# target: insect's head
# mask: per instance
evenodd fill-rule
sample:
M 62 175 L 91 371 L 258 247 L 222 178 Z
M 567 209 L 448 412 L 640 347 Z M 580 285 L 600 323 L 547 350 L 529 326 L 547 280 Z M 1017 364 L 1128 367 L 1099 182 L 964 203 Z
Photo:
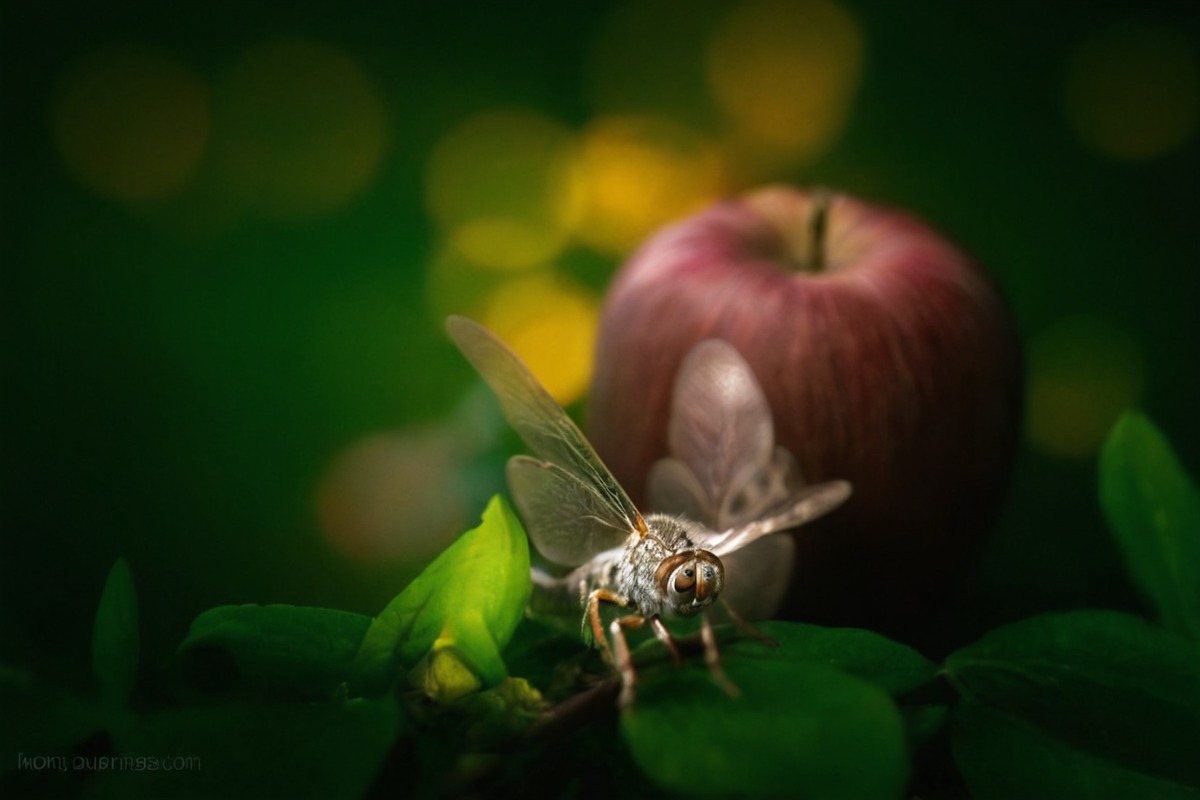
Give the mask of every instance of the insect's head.
M 723 587 L 724 579 L 724 568 L 719 558 L 709 551 L 697 549 L 674 554 L 662 560 L 655 573 L 655 582 L 665 606 L 672 613 L 681 616 L 691 616 L 702 610 L 715 601 Z

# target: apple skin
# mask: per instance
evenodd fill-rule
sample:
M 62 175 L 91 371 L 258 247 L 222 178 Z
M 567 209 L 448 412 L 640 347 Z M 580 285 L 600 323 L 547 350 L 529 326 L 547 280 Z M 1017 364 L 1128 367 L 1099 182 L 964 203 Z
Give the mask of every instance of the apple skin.
M 866 627 L 909 641 L 933 639 L 994 527 L 1009 481 L 1022 418 L 1023 370 L 1019 340 L 1012 317 L 993 282 L 975 263 L 936 232 L 907 214 L 841 195 L 775 186 L 726 201 L 660 231 L 635 252 L 614 281 L 602 313 L 588 416 L 588 434 L 599 454 L 637 504 L 644 501 L 649 465 L 667 454 L 666 432 L 673 381 L 684 355 L 701 340 L 715 336 L 733 344 L 754 369 L 773 412 L 777 442 L 795 454 L 807 483 L 846 478 L 854 485 L 853 498 L 829 516 L 792 534 L 797 540 L 796 568 L 782 616 L 821 624 Z

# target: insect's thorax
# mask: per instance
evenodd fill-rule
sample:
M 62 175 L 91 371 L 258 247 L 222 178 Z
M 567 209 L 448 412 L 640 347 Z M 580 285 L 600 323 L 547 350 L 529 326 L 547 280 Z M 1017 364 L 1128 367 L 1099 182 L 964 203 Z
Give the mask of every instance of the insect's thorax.
M 585 595 L 595 588 L 606 589 L 626 599 L 643 616 L 666 613 L 656 574 L 663 560 L 676 553 L 694 550 L 697 546 L 692 533 L 700 528 L 694 523 L 667 515 L 651 514 L 645 519 L 649 533 L 639 538 L 631 538 L 624 547 L 599 555 L 585 567 Z
M 538 613 L 554 616 L 568 615 L 571 608 L 586 607 L 593 590 L 602 589 L 624 600 L 629 611 L 645 616 L 677 614 L 666 602 L 658 573 L 665 559 L 678 554 L 694 552 L 705 529 L 696 523 L 660 514 L 652 514 L 645 518 L 648 534 L 637 538 L 632 537 L 622 546 L 598 554 L 565 576 L 555 577 L 534 569 L 534 594 L 530 606 Z M 683 614 L 694 613 L 684 609 Z

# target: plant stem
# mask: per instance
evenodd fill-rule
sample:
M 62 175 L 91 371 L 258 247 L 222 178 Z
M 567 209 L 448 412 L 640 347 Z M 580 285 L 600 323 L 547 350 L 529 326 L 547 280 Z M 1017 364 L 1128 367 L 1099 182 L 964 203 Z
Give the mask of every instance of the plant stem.
M 818 188 L 813 192 L 812 201 L 808 222 L 808 250 L 805 264 L 806 270 L 816 273 L 822 272 L 825 267 L 825 242 L 827 231 L 828 212 L 831 204 L 832 196 L 828 189 Z

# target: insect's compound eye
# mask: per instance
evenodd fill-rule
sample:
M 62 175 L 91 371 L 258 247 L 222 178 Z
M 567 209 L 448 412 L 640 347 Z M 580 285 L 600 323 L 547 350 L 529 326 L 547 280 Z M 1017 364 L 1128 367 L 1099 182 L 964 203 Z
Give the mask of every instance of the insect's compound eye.
M 696 581 L 695 569 L 692 567 L 686 567 L 677 572 L 674 582 L 674 588 L 677 593 L 685 593 L 690 591 L 695 587 Z

